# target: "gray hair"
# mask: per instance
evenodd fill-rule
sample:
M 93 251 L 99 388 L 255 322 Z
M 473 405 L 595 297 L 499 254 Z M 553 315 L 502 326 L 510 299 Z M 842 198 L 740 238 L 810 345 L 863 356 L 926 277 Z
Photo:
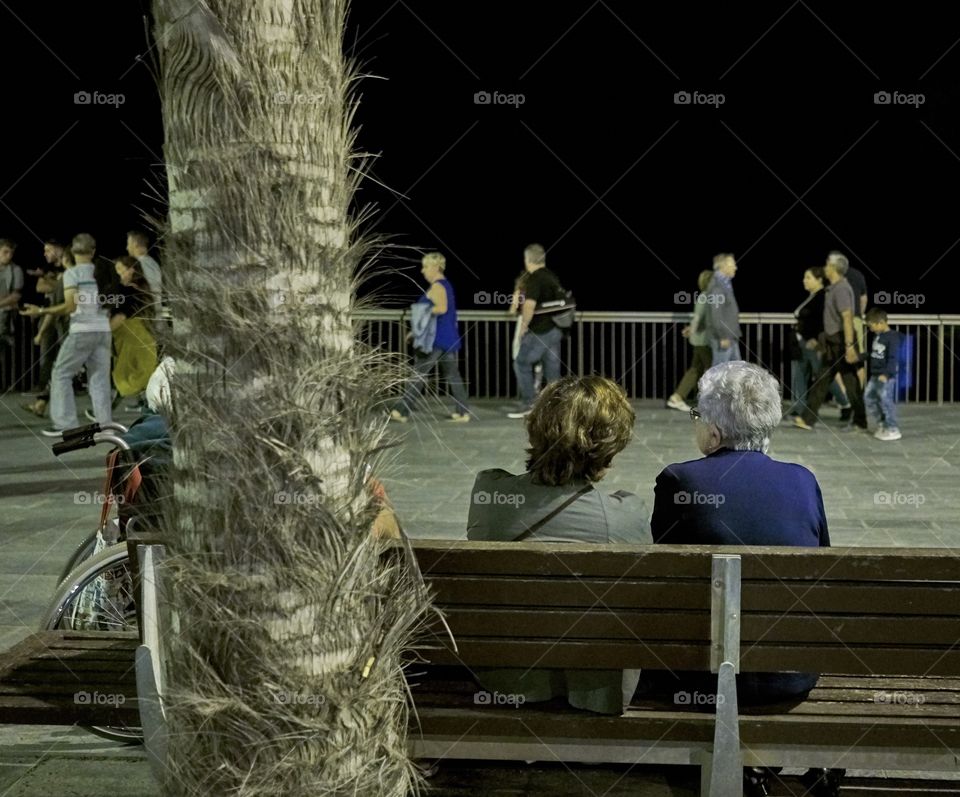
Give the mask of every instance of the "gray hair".
M 730 253 L 721 253 L 714 256 L 713 261 L 713 269 L 716 270 L 720 268 L 728 259 L 733 259 L 734 255 Z
M 79 233 L 72 240 L 71 252 L 75 255 L 94 255 L 96 244 L 94 237 L 87 233 Z
M 754 451 L 767 452 L 773 430 L 780 424 L 782 417 L 781 387 L 776 377 L 760 366 L 742 361 L 732 361 L 719 364 L 707 370 L 699 380 L 697 408 L 703 422 L 717 425 L 723 442 L 740 451 Z
M 525 261 L 533 265 L 545 265 L 546 253 L 544 248 L 542 245 L 534 243 L 527 246 L 524 250 L 524 255 Z
M 828 254 L 827 263 L 833 265 L 835 269 L 840 276 L 845 276 L 849 268 L 849 261 L 847 257 L 838 251 L 832 251 Z

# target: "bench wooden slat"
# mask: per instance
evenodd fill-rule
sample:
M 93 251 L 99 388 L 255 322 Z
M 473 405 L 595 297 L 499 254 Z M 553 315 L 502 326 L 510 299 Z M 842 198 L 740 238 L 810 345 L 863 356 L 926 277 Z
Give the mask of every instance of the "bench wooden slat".
M 708 611 L 649 611 L 612 610 L 599 606 L 587 612 L 567 609 L 549 609 L 447 606 L 444 610 L 445 620 L 456 636 L 512 638 L 636 639 L 683 640 L 702 640 L 710 634 L 710 616 Z M 832 643 L 842 638 L 847 644 L 870 643 L 878 640 L 909 638 L 913 644 L 952 646 L 956 641 L 960 630 L 953 617 L 906 616 L 902 617 L 797 613 L 743 612 L 740 636 L 743 641 Z M 440 637 L 446 633 L 442 624 L 438 620 L 434 625 Z
M 477 577 L 432 576 L 428 581 L 436 592 L 438 604 L 445 605 L 571 607 L 641 610 L 646 609 L 703 609 L 709 606 L 709 582 L 680 580 L 584 579 L 555 578 L 551 579 L 498 577 Z M 826 584 L 770 581 L 745 581 L 742 586 L 741 598 L 743 611 L 782 612 L 792 611 L 886 615 L 890 614 L 943 615 L 954 616 L 960 603 L 960 584 L 897 583 L 889 584 L 839 582 Z
M 430 540 L 413 542 L 420 568 L 424 575 L 494 573 L 516 576 L 531 575 L 544 576 L 619 577 L 626 574 L 633 578 L 674 576 L 681 577 L 708 577 L 710 573 L 710 555 L 717 553 L 730 553 L 732 549 L 719 546 L 647 546 L 613 545 L 600 547 L 573 543 L 563 543 L 562 557 L 557 555 L 559 544 L 526 542 L 518 543 L 467 542 L 458 540 Z M 743 578 L 750 579 L 776 577 L 787 579 L 860 581 L 879 578 L 960 581 L 960 562 L 954 549 L 914 549 L 907 551 L 889 548 L 853 547 L 819 549 L 752 545 L 744 556 L 744 548 L 736 547 L 736 553 L 743 555 Z
M 106 726 L 138 726 L 140 721 L 135 692 L 127 696 L 124 704 L 115 706 L 100 704 L 94 705 L 77 703 L 73 699 L 15 696 L 0 696 L 0 715 L 5 723 L 18 724 L 70 724 Z
M 30 635 L 0 657 L 0 715 L 4 722 L 30 724 L 139 725 L 134 659 L 138 639 L 136 633 L 62 632 L 52 631 Z M 79 693 L 86 693 L 90 698 L 85 702 Z
M 544 710 L 528 704 L 518 709 L 476 707 L 471 710 L 423 707 L 418 709 L 420 724 L 411 728 L 411 735 L 440 736 L 452 739 L 486 737 L 536 741 L 572 739 L 643 741 L 676 741 L 709 744 L 713 741 L 714 718 L 712 714 L 665 710 L 630 709 L 621 717 L 588 714 L 574 709 L 559 709 L 553 706 Z M 913 718 L 878 716 L 865 723 L 862 715 L 850 716 L 798 715 L 787 714 L 758 716 L 742 714 L 739 721 L 741 741 L 748 747 L 769 744 L 794 744 L 823 740 L 836 747 L 883 746 L 911 749 L 956 749 L 960 741 L 960 723 L 957 719 L 925 716 Z

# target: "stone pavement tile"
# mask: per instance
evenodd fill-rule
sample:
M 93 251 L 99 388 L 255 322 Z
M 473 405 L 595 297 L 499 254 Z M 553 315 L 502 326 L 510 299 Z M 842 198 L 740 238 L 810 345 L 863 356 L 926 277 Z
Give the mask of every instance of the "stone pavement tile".
M 93 797 L 107 794 L 111 797 L 160 797 L 160 787 L 154 780 L 146 760 L 133 761 L 125 758 L 116 758 L 104 755 L 81 758 L 60 756 L 52 754 L 40 760 L 33 756 L 0 760 L 0 788 L 4 797 L 38 797 L 52 795 L 59 797 Z
M 5 626 L 0 624 L 0 651 L 6 650 L 12 647 L 21 641 L 31 633 L 32 629 L 26 626 L 21 625 Z
M 43 613 L 52 599 L 57 579 L 55 575 L 22 575 L 0 574 L 0 626 L 27 626 L 32 629 L 38 626 Z

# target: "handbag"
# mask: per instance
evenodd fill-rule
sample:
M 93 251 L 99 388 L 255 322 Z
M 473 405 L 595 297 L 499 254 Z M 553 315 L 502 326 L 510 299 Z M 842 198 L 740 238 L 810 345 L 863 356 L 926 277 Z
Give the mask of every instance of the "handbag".
M 547 301 L 537 305 L 534 315 L 549 315 L 555 327 L 565 330 L 569 329 L 574 325 L 576 309 L 576 301 L 572 291 L 561 289 L 562 296 L 556 299 Z

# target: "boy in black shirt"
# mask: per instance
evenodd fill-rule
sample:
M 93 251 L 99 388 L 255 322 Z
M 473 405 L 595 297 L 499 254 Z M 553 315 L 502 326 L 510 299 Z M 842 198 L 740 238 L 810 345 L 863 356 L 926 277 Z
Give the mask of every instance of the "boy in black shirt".
M 878 417 L 879 425 L 874 437 L 879 440 L 886 441 L 900 440 L 902 436 L 898 426 L 896 414 L 895 393 L 900 337 L 899 333 L 889 328 L 886 311 L 875 307 L 869 310 L 866 315 L 866 322 L 874 338 L 870 349 L 869 370 L 869 380 L 866 387 L 864 399 L 868 411 Z

